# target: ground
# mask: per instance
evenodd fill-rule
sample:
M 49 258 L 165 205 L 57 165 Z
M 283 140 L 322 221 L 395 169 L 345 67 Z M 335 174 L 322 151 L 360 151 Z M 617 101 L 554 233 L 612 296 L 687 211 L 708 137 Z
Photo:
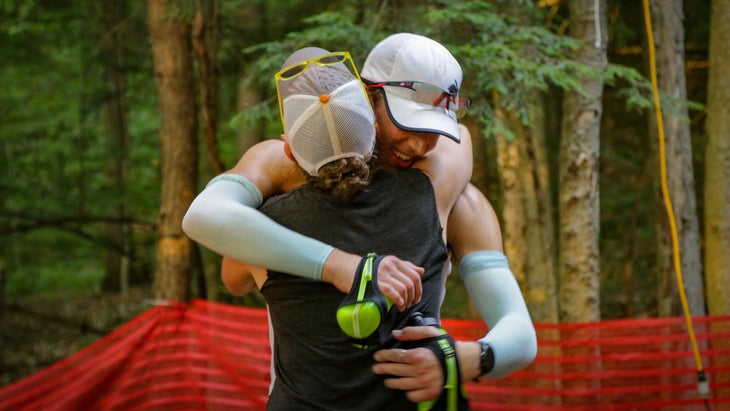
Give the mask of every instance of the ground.
M 78 351 L 126 322 L 149 307 L 150 291 L 149 287 L 141 287 L 130 290 L 126 305 L 122 307 L 119 293 L 100 293 L 94 296 L 68 297 L 62 295 L 52 296 L 30 296 L 14 299 L 7 299 L 0 312 L 0 387 L 25 377 Z

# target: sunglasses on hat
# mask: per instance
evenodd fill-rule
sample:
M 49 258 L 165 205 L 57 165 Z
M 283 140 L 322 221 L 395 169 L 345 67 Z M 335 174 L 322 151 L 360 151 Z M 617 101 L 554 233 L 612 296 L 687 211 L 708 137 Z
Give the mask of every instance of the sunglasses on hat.
M 350 55 L 349 52 L 334 52 L 313 58 L 285 67 L 278 72 L 274 76 L 277 81 L 286 80 L 290 80 L 303 73 L 309 69 L 311 63 L 322 67 L 335 65 L 350 62 L 350 67 L 354 67 L 354 64 Z M 359 76 L 356 71 L 352 74 Z

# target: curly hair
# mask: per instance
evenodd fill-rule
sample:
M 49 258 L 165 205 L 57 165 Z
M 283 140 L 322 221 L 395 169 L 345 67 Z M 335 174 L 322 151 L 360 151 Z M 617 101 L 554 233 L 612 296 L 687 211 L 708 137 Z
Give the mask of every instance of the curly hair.
M 372 174 L 369 162 L 357 157 L 349 157 L 331 162 L 321 167 L 318 172 L 318 176 L 309 176 L 308 181 L 312 186 L 330 194 L 342 201 L 347 201 L 354 195 L 365 189 L 370 182 Z

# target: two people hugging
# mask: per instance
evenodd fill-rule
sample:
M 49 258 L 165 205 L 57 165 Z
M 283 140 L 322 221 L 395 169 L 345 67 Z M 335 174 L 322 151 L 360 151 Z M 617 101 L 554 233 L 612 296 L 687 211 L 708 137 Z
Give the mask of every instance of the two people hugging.
M 457 120 L 469 103 L 459 92 L 462 69 L 446 47 L 426 37 L 402 32 L 383 39 L 369 54 L 360 77 L 349 54 L 310 47 L 293 52 L 275 76 L 284 132 L 283 141 L 267 140 L 249 149 L 234 168 L 214 178 L 193 202 L 183 221 L 184 231 L 194 240 L 224 256 L 222 279 L 230 292 L 239 295 L 248 291 L 251 277 L 267 302 L 272 329 L 272 382 L 267 409 L 454 409 L 468 409 L 462 382 L 479 377 L 500 378 L 526 366 L 536 357 L 536 335 L 525 302 L 504 256 L 496 214 L 483 194 L 470 183 L 472 159 L 470 134 Z M 440 326 L 439 312 L 452 259 L 457 265 L 470 296 L 490 331 L 478 341 L 453 341 Z

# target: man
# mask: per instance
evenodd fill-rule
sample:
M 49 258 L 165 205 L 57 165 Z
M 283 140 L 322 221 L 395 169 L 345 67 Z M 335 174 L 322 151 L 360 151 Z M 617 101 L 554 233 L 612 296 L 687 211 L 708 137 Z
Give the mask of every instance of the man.
M 431 151 L 445 149 L 436 146 L 440 135 L 470 145 L 469 131 L 456 122 L 456 111 L 460 109 L 458 91 L 461 80 L 461 69 L 448 51 L 438 43 L 421 36 L 402 33 L 388 37 L 377 45 L 369 55 L 363 70 L 363 77 L 374 91 L 373 104 L 378 124 L 377 154 L 382 166 L 391 169 L 407 168 Z M 536 353 L 536 337 L 520 291 L 501 251 L 501 236 L 496 216 L 486 199 L 472 186 L 468 186 L 457 202 L 445 231 L 456 257 L 470 257 L 460 271 L 478 309 L 491 331 L 478 342 L 457 342 L 457 348 L 462 379 L 502 376 L 530 364 Z M 205 233 L 192 237 L 215 251 L 235 259 L 329 282 L 345 293 L 351 288 L 354 270 L 361 257 L 288 233 L 282 247 L 300 254 L 268 257 L 259 255 L 262 251 L 248 244 L 256 239 L 268 245 L 281 244 L 270 227 L 256 232 L 265 237 L 252 238 L 250 229 L 234 239 L 213 238 Z M 292 172 L 279 142 L 269 141 L 253 147 L 229 173 L 247 177 L 261 193 L 242 195 L 235 200 L 248 206 L 242 218 L 253 220 L 253 208 L 260 204 L 261 198 L 287 191 L 302 183 Z M 376 354 L 376 360 L 384 362 L 373 367 L 375 372 L 400 377 L 386 379 L 387 386 L 408 391 L 410 401 L 420 401 L 437 396 L 443 384 L 443 376 L 438 361 L 423 349 L 407 350 L 385 350 Z M 394 258 L 381 264 L 378 273 L 382 290 L 401 310 L 419 299 L 418 268 Z M 405 328 L 395 336 L 408 341 L 433 336 L 433 327 Z M 447 168 L 466 184 L 471 174 L 471 165 L 457 160 Z M 482 232 L 470 227 L 469 221 L 489 230 Z M 440 89 L 436 100 L 425 100 L 434 96 L 432 85 Z

